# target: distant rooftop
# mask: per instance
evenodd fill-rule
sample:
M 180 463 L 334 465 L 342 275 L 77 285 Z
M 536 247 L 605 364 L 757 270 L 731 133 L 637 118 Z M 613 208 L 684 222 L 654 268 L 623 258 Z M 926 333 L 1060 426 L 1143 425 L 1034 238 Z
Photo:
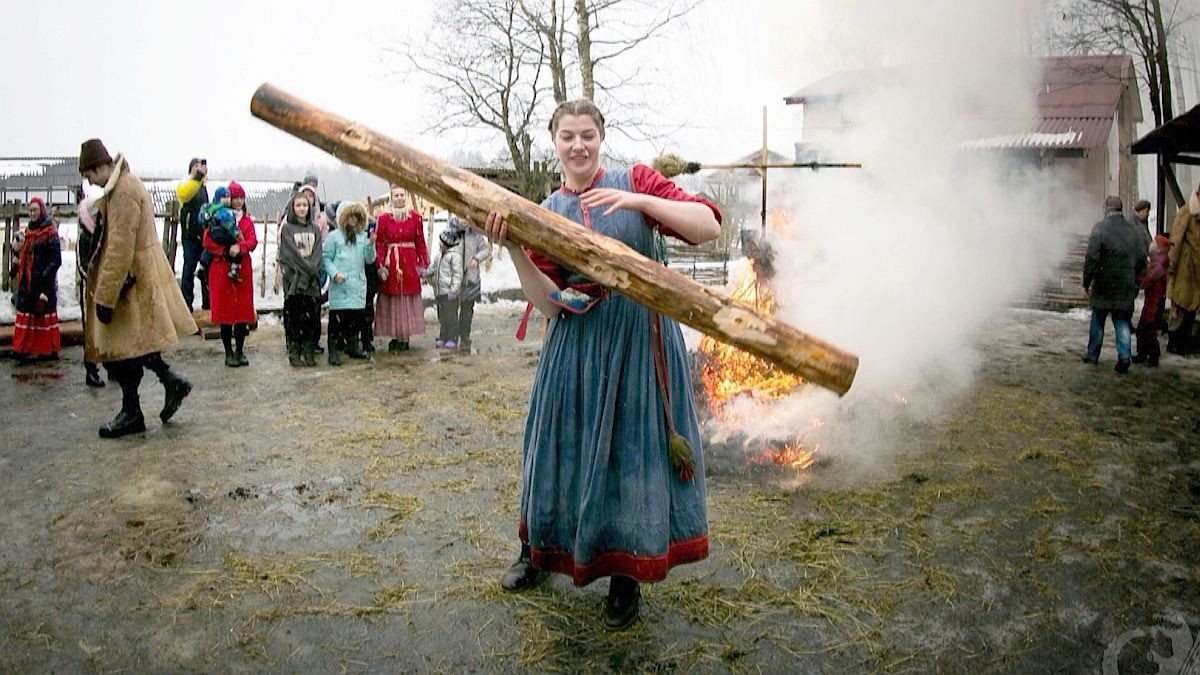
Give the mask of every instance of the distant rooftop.
M 1100 147 L 1106 143 L 1125 87 L 1135 87 L 1133 58 L 1126 54 L 1093 56 L 1058 56 L 1041 58 L 1042 79 L 1036 94 L 1038 119 L 1029 121 L 1024 130 L 971 140 L 962 145 L 969 148 L 1030 148 L 1085 149 Z M 914 67 L 840 72 L 819 80 L 784 98 L 786 104 L 803 104 L 840 98 L 901 82 L 913 75 Z M 1135 95 L 1133 124 L 1141 121 L 1140 103 Z

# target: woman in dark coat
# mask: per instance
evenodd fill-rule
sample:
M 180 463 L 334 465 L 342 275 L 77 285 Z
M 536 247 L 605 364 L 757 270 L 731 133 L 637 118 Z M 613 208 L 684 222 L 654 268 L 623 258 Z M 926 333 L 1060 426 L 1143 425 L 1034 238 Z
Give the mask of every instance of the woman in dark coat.
M 17 265 L 10 270 L 10 276 L 15 277 L 13 301 L 16 313 L 13 348 L 16 358 L 21 362 L 56 359 L 61 348 L 61 338 L 57 312 L 57 272 L 61 265 L 61 249 L 57 228 L 40 198 L 33 198 L 28 206 L 29 224 L 20 243 L 16 246 L 19 251 Z

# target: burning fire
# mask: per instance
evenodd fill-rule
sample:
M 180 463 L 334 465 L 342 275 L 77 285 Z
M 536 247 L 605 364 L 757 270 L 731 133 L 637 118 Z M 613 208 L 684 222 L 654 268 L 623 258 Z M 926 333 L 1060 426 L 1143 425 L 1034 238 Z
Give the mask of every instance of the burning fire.
M 704 356 L 700 379 L 708 400 L 710 411 L 716 419 L 724 423 L 736 424 L 740 423 L 738 407 L 733 405 L 736 400 L 748 398 L 756 404 L 761 405 L 783 398 L 805 383 L 801 378 L 780 371 L 761 359 L 705 335 L 699 344 L 699 350 Z M 803 470 L 811 467 L 818 445 L 805 445 L 804 440 L 809 431 L 821 427 L 821 420 L 814 420 L 812 428 L 786 444 L 770 443 L 760 451 L 747 457 L 746 464 L 772 465 Z M 771 315 L 775 310 L 776 305 L 773 291 L 759 279 L 751 265 L 743 274 L 731 296 L 755 307 L 760 311 Z

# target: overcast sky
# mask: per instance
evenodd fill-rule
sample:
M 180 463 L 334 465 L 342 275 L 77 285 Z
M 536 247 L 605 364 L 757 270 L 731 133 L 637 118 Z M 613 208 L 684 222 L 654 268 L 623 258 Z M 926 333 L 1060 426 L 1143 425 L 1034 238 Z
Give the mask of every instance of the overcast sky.
M 205 156 L 212 166 L 330 162 L 326 155 L 250 116 L 247 107 L 257 85 L 268 81 L 300 97 L 440 156 L 448 155 L 463 138 L 422 133 L 440 105 L 426 94 L 420 83 L 396 74 L 397 65 L 383 49 L 401 34 L 427 27 L 435 3 L 412 0 L 345 0 L 337 3 L 309 0 L 236 2 L 213 0 L 187 2 L 39 0 L 6 5 L 10 93 L 0 99 L 0 156 L 75 155 L 83 139 L 99 135 L 113 152 L 123 151 L 142 174 L 183 174 L 191 156 Z M 685 127 L 661 143 L 693 159 L 718 162 L 752 150 L 761 143 L 761 107 L 770 104 L 773 149 L 788 152 L 799 131 L 799 114 L 781 103 L 783 97 L 821 73 L 822 63 L 803 66 L 793 50 L 801 16 L 789 3 L 710 0 L 678 31 L 654 48 L 674 104 L 658 122 Z M 657 148 L 647 146 L 626 151 L 650 159 Z M 26 82 L 12 78 L 14 73 L 29 73 Z M 503 149 L 498 140 L 488 155 Z

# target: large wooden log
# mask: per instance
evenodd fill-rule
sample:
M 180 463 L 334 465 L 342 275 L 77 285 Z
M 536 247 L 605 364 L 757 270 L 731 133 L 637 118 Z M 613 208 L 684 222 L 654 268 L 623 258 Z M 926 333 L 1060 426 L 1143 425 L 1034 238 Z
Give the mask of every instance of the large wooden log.
M 770 316 L 760 315 L 752 308 L 661 265 L 616 240 L 594 232 L 475 175 L 434 158 L 354 122 L 311 105 L 266 83 L 253 94 L 251 114 L 332 154 L 338 158 L 398 184 L 478 223 L 494 210 L 507 220 L 510 239 L 537 251 L 647 307 L 762 358 L 813 383 L 842 395 L 851 387 L 858 365 L 857 357 Z

